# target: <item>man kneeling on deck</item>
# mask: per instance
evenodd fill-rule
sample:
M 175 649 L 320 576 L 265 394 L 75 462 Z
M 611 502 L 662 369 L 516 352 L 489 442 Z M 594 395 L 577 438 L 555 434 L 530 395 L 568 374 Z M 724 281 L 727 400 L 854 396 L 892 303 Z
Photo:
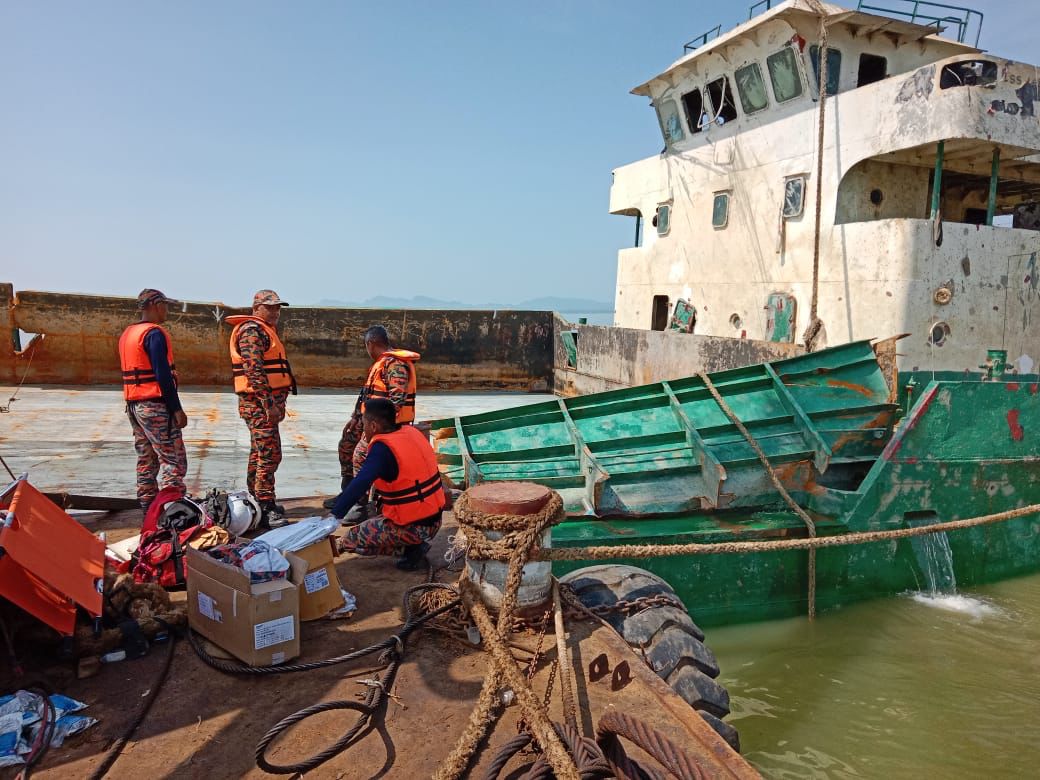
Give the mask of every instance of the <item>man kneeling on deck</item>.
M 404 571 L 418 568 L 441 524 L 441 514 L 447 502 L 434 452 L 427 436 L 414 427 L 396 424 L 396 408 L 389 400 L 373 399 L 366 403 L 363 418 L 363 431 L 370 446 L 364 464 L 335 501 L 331 514 L 340 520 L 374 484 L 382 513 L 348 529 L 339 541 L 337 550 L 366 556 L 404 554 L 397 566 Z

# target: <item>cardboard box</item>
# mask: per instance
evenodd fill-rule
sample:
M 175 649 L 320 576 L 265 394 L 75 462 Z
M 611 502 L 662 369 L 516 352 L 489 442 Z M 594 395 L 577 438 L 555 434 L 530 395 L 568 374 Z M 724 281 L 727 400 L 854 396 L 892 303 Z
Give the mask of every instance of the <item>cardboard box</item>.
M 299 612 L 301 621 L 315 620 L 344 605 L 344 600 L 333 560 L 334 556 L 333 540 L 329 537 L 293 553 L 306 564 L 306 573 L 299 589 L 300 607 Z
M 255 666 L 271 666 L 285 662 L 300 655 L 299 604 L 300 585 L 306 572 L 306 564 L 292 553 L 285 555 L 292 567 L 288 579 L 252 584 L 248 574 L 240 569 L 217 560 L 202 552 L 189 548 L 187 555 L 188 615 L 191 628 L 247 664 Z

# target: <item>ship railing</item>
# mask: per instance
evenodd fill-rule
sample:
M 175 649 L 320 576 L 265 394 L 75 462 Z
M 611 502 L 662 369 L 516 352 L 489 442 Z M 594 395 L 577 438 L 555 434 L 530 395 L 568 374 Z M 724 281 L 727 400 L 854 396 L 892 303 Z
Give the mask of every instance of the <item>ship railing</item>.
M 749 9 L 748 20 L 752 19 L 759 11 L 761 9 L 767 11 L 773 7 L 774 0 L 759 0 L 759 2 L 754 3 Z M 784 0 L 776 0 L 777 5 Z
M 885 15 L 903 18 L 913 23 L 936 27 L 937 31 L 945 27 L 957 32 L 957 41 L 964 44 L 974 34 L 974 44 L 977 48 L 981 32 L 984 15 L 980 12 L 967 7 L 915 0 L 860 0 L 857 10 L 867 12 L 875 12 Z
M 684 44 L 683 50 L 685 54 L 690 52 L 704 45 L 713 39 L 718 38 L 721 34 L 721 24 L 720 24 Z

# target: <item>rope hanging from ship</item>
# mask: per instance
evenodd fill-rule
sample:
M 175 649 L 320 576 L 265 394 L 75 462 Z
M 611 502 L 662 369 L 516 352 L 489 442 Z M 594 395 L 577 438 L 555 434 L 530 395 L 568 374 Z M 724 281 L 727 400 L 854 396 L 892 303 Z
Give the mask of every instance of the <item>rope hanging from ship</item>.
M 822 204 L 822 189 L 826 107 L 828 92 L 828 34 L 826 20 L 827 12 L 818 0 L 808 0 L 819 16 L 818 73 L 818 92 L 819 96 L 818 117 L 815 214 L 812 285 L 809 323 L 803 335 L 803 339 L 807 352 L 815 352 L 824 326 L 818 315 L 820 251 Z

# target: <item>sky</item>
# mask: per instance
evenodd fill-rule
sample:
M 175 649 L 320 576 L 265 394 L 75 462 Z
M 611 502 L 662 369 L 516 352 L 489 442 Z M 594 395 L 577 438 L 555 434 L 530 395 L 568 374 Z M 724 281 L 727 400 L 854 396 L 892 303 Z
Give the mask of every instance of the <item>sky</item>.
M 745 5 L 690 0 L 669 5 L 605 0 L 442 2 L 194 2 L 64 2 L 0 0 L 0 278 L 16 288 L 135 296 L 142 287 L 157 287 L 173 297 L 245 305 L 256 288 L 273 287 L 289 302 L 423 296 L 475 303 L 561 296 L 613 301 L 617 249 L 632 245 L 634 220 L 607 213 L 612 168 L 659 153 L 663 143 L 649 102 L 628 92 L 680 57 L 683 43 L 721 22 L 724 30 L 747 18 Z M 971 5 L 987 14 L 980 46 L 1014 59 L 1037 62 L 1034 0 L 981 0 Z

